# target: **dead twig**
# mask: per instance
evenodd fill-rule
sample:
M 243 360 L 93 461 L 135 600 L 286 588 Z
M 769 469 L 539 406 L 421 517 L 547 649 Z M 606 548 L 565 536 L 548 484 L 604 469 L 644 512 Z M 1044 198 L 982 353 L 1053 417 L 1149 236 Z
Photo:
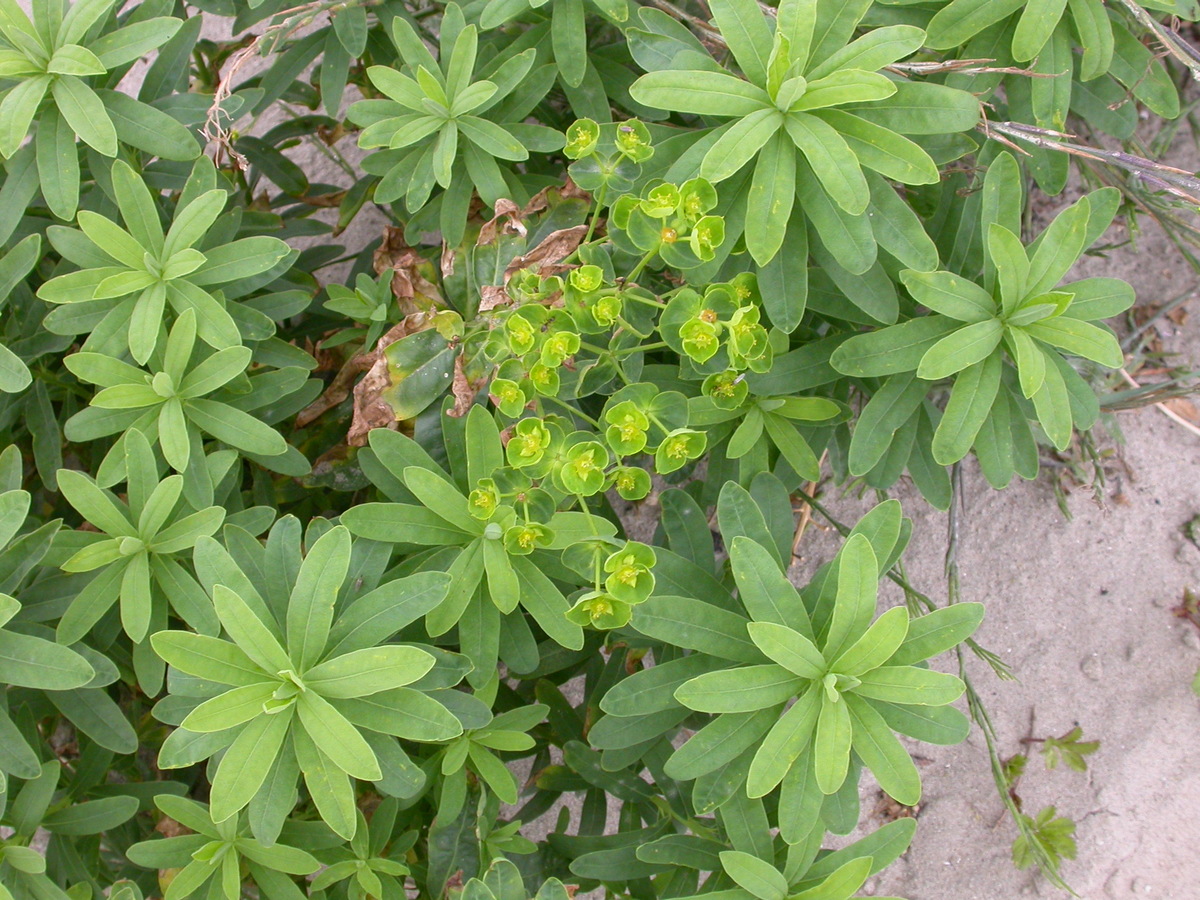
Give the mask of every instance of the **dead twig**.
M 1133 0 L 1117 0 L 1134 19 L 1156 38 L 1166 51 L 1189 70 L 1194 80 L 1200 81 L 1200 53 L 1173 28 L 1156 21 L 1149 12 Z
M 1156 402 L 1152 405 L 1170 419 L 1180 425 L 1193 434 L 1200 436 L 1200 429 L 1172 410 L 1162 402 Z M 1142 388 L 1143 386 L 1139 383 L 1122 367 L 1118 372 L 1126 382 L 1133 388 Z
M 1200 179 L 1191 172 L 1121 151 L 1112 151 L 1077 143 L 1071 140 L 1076 135 L 1016 122 L 985 122 L 976 127 L 985 135 L 1025 154 L 1011 138 L 1040 148 L 1064 153 L 1091 161 L 1104 163 L 1128 171 L 1143 182 L 1172 194 L 1196 206 L 1200 206 Z
M 800 518 L 796 529 L 791 547 L 791 553 L 793 560 L 799 556 L 799 546 L 808 527 L 811 522 L 813 506 L 808 502 L 804 502 L 800 514 Z M 820 480 L 807 483 L 802 490 L 802 494 L 810 501 L 814 496 Z M 827 451 L 823 451 L 818 464 L 818 471 L 823 466 L 827 456 Z
M 275 21 L 230 57 L 226 70 L 218 79 L 201 133 L 208 143 L 217 145 L 218 153 L 225 153 L 237 168 L 244 170 L 249 164 L 245 156 L 233 147 L 227 113 L 222 107 L 232 94 L 234 81 L 240 70 L 256 55 L 272 51 L 283 41 L 311 24 L 322 11 L 332 13 L 349 7 L 374 5 L 378 0 L 314 0 L 281 11 L 274 16 Z M 269 40 L 271 46 L 263 50 Z
M 894 63 L 884 68 L 901 75 L 928 75 L 952 72 L 963 74 L 1011 74 L 1036 78 L 1054 78 L 1060 73 L 1041 73 L 1017 66 L 990 66 L 997 60 L 988 58 L 957 59 L 933 62 Z

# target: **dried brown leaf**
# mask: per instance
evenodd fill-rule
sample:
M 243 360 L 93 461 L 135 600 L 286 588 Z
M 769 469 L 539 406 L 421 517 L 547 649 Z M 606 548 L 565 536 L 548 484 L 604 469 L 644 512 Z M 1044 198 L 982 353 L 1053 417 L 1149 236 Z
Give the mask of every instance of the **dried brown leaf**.
M 363 354 L 371 362 L 363 378 L 353 389 L 354 401 L 353 416 L 346 443 L 352 446 L 365 446 L 368 432 L 373 428 L 384 427 L 396 430 L 398 426 L 394 411 L 381 397 L 384 390 L 391 386 L 391 378 L 384 352 L 387 347 L 406 336 L 428 328 L 432 317 L 427 312 L 418 312 L 409 315 L 380 338 L 372 354 Z
M 439 290 L 422 272 L 422 268 L 429 267 L 429 262 L 404 240 L 402 227 L 386 226 L 383 242 L 373 255 L 373 265 L 377 275 L 389 270 L 394 272 L 391 284 L 392 293 L 396 298 L 401 312 L 405 315 L 426 311 L 436 306 L 444 305 Z
M 480 313 L 487 312 L 496 308 L 508 305 L 512 302 L 504 286 L 486 285 L 480 288 L 481 297 L 479 308 Z
M 542 276 L 558 274 L 570 268 L 559 264 L 576 250 L 586 235 L 589 226 L 581 224 L 570 228 L 556 230 L 548 235 L 532 250 L 526 255 L 515 257 L 507 266 L 505 274 L 506 279 L 520 269 L 532 269 Z
M 476 247 L 494 243 L 500 233 L 508 233 L 525 234 L 526 230 L 521 221 L 522 211 L 513 201 L 506 199 L 499 199 L 495 205 L 493 218 L 483 224 L 476 241 Z
M 452 387 L 452 393 L 455 399 L 454 405 L 448 414 L 453 417 L 462 417 L 469 411 L 479 391 L 487 381 L 486 377 L 473 381 L 467 377 L 464 367 L 464 357 L 460 354 L 455 360 Z

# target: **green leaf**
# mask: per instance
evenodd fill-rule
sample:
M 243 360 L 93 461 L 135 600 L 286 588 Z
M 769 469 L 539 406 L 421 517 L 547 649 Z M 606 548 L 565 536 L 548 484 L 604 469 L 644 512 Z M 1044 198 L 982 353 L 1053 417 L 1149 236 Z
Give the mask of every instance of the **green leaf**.
M 829 670 L 848 676 L 858 676 L 882 664 L 890 658 L 904 640 L 909 626 L 908 611 L 903 607 L 896 607 L 884 613 L 851 645 L 829 664 Z
M 835 659 L 858 639 L 869 626 L 877 604 L 878 568 L 877 556 L 868 538 L 862 533 L 851 535 L 837 556 L 837 589 L 829 630 L 822 649 L 825 659 Z
M 804 94 L 789 107 L 790 112 L 795 112 L 885 99 L 896 92 L 895 82 L 880 73 L 861 71 L 847 67 L 820 78 L 810 78 Z
M 807 303 L 809 278 L 808 267 L 808 233 L 802 212 L 793 206 L 780 249 L 766 265 L 759 267 L 758 282 L 764 308 L 774 326 L 788 333 L 795 331 L 803 318 Z
M 813 642 L 802 634 L 784 625 L 767 622 L 751 622 L 747 627 L 749 634 L 761 651 L 773 661 L 789 670 L 800 678 L 818 680 L 825 675 L 827 667 L 824 657 Z
M 817 18 L 815 22 L 812 49 L 809 57 L 810 63 L 819 64 L 848 43 L 871 5 L 871 0 L 850 0 L 844 3 L 832 3 L 822 2 L 817 5 Z
M 155 652 L 168 664 L 188 674 L 222 684 L 244 686 L 256 684 L 271 680 L 271 676 L 233 643 L 210 636 L 178 631 L 161 631 L 151 635 L 151 643 Z
M 82 210 L 78 216 L 78 224 L 87 237 L 97 245 L 104 247 L 106 252 L 125 266 L 136 271 L 144 270 L 144 259 L 146 250 L 129 234 L 109 219 L 88 210 Z
M 1066 6 L 1067 0 L 1032 0 L 1026 6 L 1017 23 L 1012 42 L 1013 57 L 1019 62 L 1025 62 L 1032 59 L 1039 54 L 1057 26 Z
M 744 117 L 762 109 L 773 108 L 769 95 L 760 87 L 725 73 L 705 71 L 657 71 L 641 76 L 630 88 L 630 96 L 639 103 L 666 110 L 705 115 Z
M 242 725 L 264 714 L 264 705 L 279 685 L 277 680 L 235 687 L 200 704 L 185 717 L 180 726 L 186 730 L 201 733 L 216 732 Z
M 153 195 L 142 180 L 124 160 L 118 160 L 112 167 L 112 180 L 114 193 L 123 219 L 135 240 L 153 255 L 162 252 L 164 234 Z
M 833 200 L 823 187 L 807 160 L 802 157 L 797 160 L 797 196 L 819 239 L 811 248 L 815 259 L 832 279 L 838 267 L 853 275 L 863 274 L 871 270 L 877 258 L 878 247 L 870 222 L 865 216 L 852 216 Z M 894 290 L 889 280 L 887 293 L 882 303 L 874 301 L 875 290 L 868 291 L 873 300 L 869 308 L 873 318 L 879 321 L 893 322 L 896 318 Z M 864 305 L 862 299 L 855 305 Z
M 700 177 L 715 183 L 725 180 L 735 174 L 755 156 L 783 126 L 783 115 L 777 109 L 758 109 L 725 128 L 706 154 L 700 168 Z
M 325 533 L 312 545 L 300 566 L 287 608 L 286 623 L 287 646 L 290 656 L 300 672 L 307 673 L 322 656 L 326 647 L 338 594 L 349 568 L 351 556 L 351 539 L 349 531 L 343 526 L 338 526 Z
M 413 689 L 400 688 L 366 697 L 343 701 L 339 707 L 349 720 L 356 725 L 383 734 L 389 734 L 409 740 L 428 742 L 450 740 L 463 733 L 463 726 L 448 709 L 432 697 Z
M 622 717 L 631 717 L 679 707 L 674 698 L 674 690 L 691 678 L 710 670 L 723 667 L 721 663 L 703 654 L 696 653 L 691 655 L 667 661 L 639 671 L 620 681 L 606 692 L 601 699 L 600 708 L 611 716 Z
M 893 703 L 926 706 L 938 706 L 953 702 L 963 693 L 964 685 L 956 676 L 911 666 L 883 666 L 861 675 L 861 684 L 853 689 L 853 693 L 863 697 Z
M 201 429 L 215 438 L 247 453 L 264 456 L 277 456 L 287 451 L 288 444 L 275 429 L 256 418 L 227 404 L 207 399 L 189 399 L 184 407 L 188 419 Z
M 419 648 L 394 645 L 357 650 L 325 661 L 305 672 L 304 683 L 323 696 L 331 699 L 362 697 L 410 684 L 425 675 L 434 665 L 434 657 Z
M 1063 286 L 1063 290 L 1073 294 L 1073 298 L 1063 315 L 1073 318 L 1090 321 L 1110 318 L 1124 312 L 1132 306 L 1135 300 L 1134 290 L 1127 282 L 1114 278 L 1097 277 L 1079 280 Z
M 64 469 L 58 471 L 59 488 L 68 501 L 85 519 L 110 536 L 136 536 L 137 531 L 130 519 L 127 511 L 118 506 L 111 494 L 102 490 L 86 475 L 76 470 Z
M 787 776 L 789 771 L 811 743 L 821 706 L 822 693 L 818 685 L 813 685 L 780 717 L 763 740 L 755 754 L 748 773 L 746 789 L 750 797 L 761 797 L 769 793 Z
M 1068 0 L 1072 23 L 1078 38 L 1078 46 L 1083 50 L 1079 74 L 1079 81 L 1090 81 L 1106 73 L 1110 67 L 1114 50 L 1113 30 L 1102 0 Z
M 1038 296 L 1054 289 L 1083 252 L 1090 212 L 1090 206 L 1086 196 L 1059 213 L 1038 238 L 1034 245 L 1035 249 L 1030 263 L 1027 291 L 1027 296 Z
M 950 465 L 962 459 L 968 452 L 991 409 L 1000 384 L 1002 361 L 999 353 L 993 353 L 981 362 L 971 365 L 959 374 L 955 382 L 945 411 L 934 435 L 932 446 L 933 459 L 940 465 Z
M 782 456 L 795 473 L 807 481 L 817 481 L 820 477 L 820 465 L 816 456 L 794 424 L 781 416 L 767 413 L 764 417 L 764 424 L 768 434 Z
M 164 256 L 169 258 L 184 248 L 195 246 L 205 236 L 224 208 L 227 201 L 227 194 L 222 189 L 214 189 L 201 194 L 186 205 L 178 208 L 173 221 L 167 233 L 163 249 Z
M 0 103 L 0 136 L 0 157 L 11 158 L 17 151 L 26 137 L 39 107 L 51 84 L 51 76 L 39 75 L 34 77 L 21 80 L 18 84 L 7 91 Z
M 6 818 L 17 834 L 26 837 L 32 837 L 36 829 L 45 815 L 53 797 L 61 772 L 61 766 L 57 760 L 41 763 L 40 775 L 26 782 L 16 794 L 7 810 Z
M 64 75 L 55 80 L 51 89 L 57 107 L 62 116 L 83 142 L 105 156 L 114 157 L 117 151 L 117 135 L 113 124 L 102 102 L 95 92 L 76 76 Z
M 871 202 L 867 214 L 871 221 L 872 232 L 879 246 L 896 258 L 902 264 L 918 271 L 931 271 L 937 268 L 939 262 L 937 246 L 929 236 L 921 220 L 891 184 L 875 173 L 869 171 L 867 178 L 871 191 Z M 892 305 L 889 299 L 888 308 Z
M 725 482 L 718 497 L 717 517 L 723 539 L 730 543 L 739 536 L 747 537 L 773 552 L 775 563 L 781 570 L 785 567 L 784 556 L 789 548 L 781 548 L 772 535 L 764 510 L 759 506 L 755 496 L 735 482 Z M 785 435 L 792 430 L 789 421 L 779 418 L 779 424 Z M 770 416 L 764 416 L 765 423 Z
M 382 776 L 378 761 L 370 747 L 352 724 L 326 700 L 311 691 L 299 695 L 297 706 L 300 723 L 315 745 L 332 763 L 352 777 L 372 781 L 379 780 Z
M 760 900 L 784 900 L 789 891 L 788 883 L 782 874 L 777 871 L 773 865 L 747 853 L 734 850 L 720 852 L 720 860 L 726 874 L 742 887 Z
M 528 158 L 529 152 L 523 144 L 508 130 L 488 120 L 474 116 L 467 115 L 456 118 L 455 122 L 459 131 L 468 139 L 490 155 L 497 158 L 514 161 L 520 161 Z
M 770 707 L 751 713 L 729 713 L 720 715 L 698 731 L 681 747 L 676 750 L 665 766 L 667 774 L 680 781 L 687 781 L 714 771 L 738 758 L 742 753 L 756 744 L 778 719 L 776 707 Z
M 756 623 L 772 623 L 790 628 L 810 640 L 813 634 L 807 611 L 797 591 L 779 567 L 777 562 L 767 549 L 749 537 L 738 535 L 730 543 L 730 561 L 740 600 Z
M 237 593 L 221 584 L 216 584 L 212 589 L 213 602 L 222 625 L 236 644 L 254 663 L 265 671 L 275 673 L 292 668 L 292 662 L 280 644 L 272 629 L 268 627 Z
M 132 796 L 114 796 L 76 804 L 49 814 L 42 822 L 42 826 L 53 833 L 71 836 L 99 834 L 116 828 L 130 819 L 138 812 L 139 800 Z
M 748 208 L 765 212 L 748 217 L 745 233 L 747 246 L 756 263 L 763 267 L 775 257 L 783 243 L 795 199 L 796 157 L 794 148 L 777 126 L 759 154 L 747 197 Z
M 459 32 L 449 56 L 446 72 L 446 87 L 448 96 L 452 101 L 470 84 L 475 65 L 478 43 L 477 30 L 474 25 L 468 25 Z
M 764 416 L 759 408 L 755 406 L 748 411 L 728 441 L 727 448 L 728 456 L 732 459 L 739 459 L 748 453 L 759 444 L 765 424 Z
M 33 636 L 0 630 L 0 682 L 16 686 L 55 691 L 69 691 L 81 687 L 91 681 L 95 674 L 92 666 L 79 654 L 65 646 Z
M 826 191 L 845 212 L 853 216 L 864 212 L 870 200 L 870 191 L 854 153 L 838 132 L 821 118 L 809 114 L 792 112 L 785 117 L 785 125 L 788 135 L 797 148 L 802 152 Z
M 926 45 L 933 49 L 941 50 L 961 46 L 976 34 L 1022 8 L 1025 0 L 952 0 L 952 2 L 941 8 L 929 23 Z
M 60 21 L 57 37 L 57 44 L 76 44 L 82 42 L 90 29 L 114 6 L 113 0 L 76 0 L 70 7 Z
M 580 649 L 583 645 L 583 628 L 566 620 L 566 612 L 570 606 L 558 588 L 525 556 L 510 560 L 521 584 L 521 604 L 543 631 L 561 646 L 570 649 Z
M 989 358 L 1002 339 L 1005 325 L 999 320 L 993 318 L 965 326 L 938 341 L 923 356 L 917 371 L 918 377 L 927 380 L 938 380 L 963 371 Z
M 738 64 L 749 79 L 756 84 L 764 84 L 767 76 L 767 67 L 772 45 L 771 31 L 755 0 L 711 0 L 710 5 L 714 21 Z
M 792 698 L 804 687 L 805 681 L 781 666 L 769 664 L 746 666 L 731 670 L 710 672 L 695 678 L 678 688 L 675 693 L 676 699 L 687 707 L 701 712 L 720 713 L 752 712 L 783 703 Z
M 916 301 L 936 313 L 967 323 L 981 323 L 995 318 L 997 311 L 995 300 L 977 285 L 959 276 L 945 271 L 923 272 L 904 270 L 901 274 L 901 279 Z
M 944 134 L 967 131 L 975 127 L 980 115 L 978 100 L 970 93 L 934 83 L 901 81 L 897 83 L 897 92 L 889 98 L 871 103 L 849 106 L 846 111 L 903 135 Z
M 860 476 L 870 472 L 889 451 L 897 431 L 907 423 L 917 411 L 928 392 L 928 385 L 913 373 L 901 373 L 888 378 L 880 389 L 876 391 L 861 410 L 851 439 L 848 458 L 848 467 L 851 474 Z
M 1075 318 L 1061 316 L 1033 322 L 1023 328 L 1031 337 L 1109 368 L 1121 368 L 1124 364 L 1124 353 L 1114 334 L 1107 329 Z
M 98 90 L 97 92 L 115 128 L 120 141 L 141 151 L 165 160 L 188 161 L 195 159 L 200 154 L 200 147 L 189 129 L 167 113 L 140 101 L 120 91 L 110 90 Z
M 938 745 L 954 745 L 962 742 L 970 732 L 971 721 L 953 706 L 906 706 L 868 700 L 892 730 L 925 742 Z
M 426 468 L 411 466 L 403 470 L 403 477 L 406 487 L 429 509 L 465 535 L 478 535 L 483 529 L 482 523 L 470 515 L 468 503 L 464 497 L 456 491 L 449 491 L 443 478 Z
M 471 537 L 432 511 L 419 506 L 399 503 L 365 503 L 351 508 L 341 516 L 341 520 L 355 535 L 377 541 L 418 544 L 428 546 L 443 545 L 454 546 L 466 543 Z M 443 494 L 447 488 L 443 485 L 441 489 Z
M 1004 226 L 993 222 L 988 226 L 986 251 L 999 283 L 1003 312 L 1008 315 L 1017 309 L 1029 293 L 1028 288 L 1030 265 L 1025 249 L 1016 235 Z
M 290 708 L 272 715 L 261 715 L 247 724 L 225 753 L 213 777 L 210 800 L 213 822 L 223 822 L 245 807 L 264 784 L 276 760 L 291 727 L 293 712 Z
M 584 10 L 582 0 L 566 0 L 554 5 L 551 21 L 551 39 L 555 61 L 566 85 L 577 88 L 582 83 L 588 67 Z
M 387 582 L 357 599 L 335 619 L 328 640 L 330 658 L 354 651 L 373 647 L 385 641 L 405 627 L 438 606 L 445 598 L 450 579 L 446 572 L 423 572 Z
M 806 74 L 812 79 L 818 79 L 842 69 L 853 69 L 874 72 L 903 59 L 918 50 L 925 43 L 925 34 L 921 29 L 911 25 L 891 25 L 872 29 L 835 51 Z
M 1042 347 L 1037 347 L 1044 359 L 1044 378 L 1041 386 L 1032 396 L 1033 403 L 1038 420 L 1048 437 L 1057 449 L 1063 450 L 1070 444 L 1072 430 L 1072 417 L 1071 400 L 1066 383 L 1056 361 L 1056 355 Z
M 321 818 L 335 833 L 348 840 L 354 835 L 357 823 L 354 790 L 347 775 L 332 759 L 316 746 L 313 740 L 304 729 L 293 729 L 293 742 L 300 769 Z
M 200 267 L 187 276 L 187 280 L 196 285 L 204 286 L 223 284 L 254 276 L 269 270 L 287 256 L 291 250 L 287 244 L 276 238 L 265 236 L 252 236 L 233 241 L 224 245 L 206 250 L 204 254 L 205 260 Z
M 915 806 L 921 799 L 921 782 L 916 767 L 908 753 L 895 737 L 885 721 L 867 702 L 853 695 L 844 696 L 853 724 L 852 747 L 875 776 L 881 788 L 898 802 L 906 806 Z
M 78 202 L 80 179 L 80 169 L 75 132 L 54 107 L 48 107 L 44 111 L 38 125 L 36 137 L 36 152 L 41 191 L 48 207 L 60 218 L 68 220 L 74 218 Z
M 818 785 L 823 794 L 833 794 L 844 784 L 847 775 L 852 738 L 852 725 L 847 703 L 840 695 L 834 700 L 825 692 L 820 692 L 821 705 L 816 728 L 814 744 L 814 766 Z
M 680 647 L 739 662 L 762 662 L 765 658 L 749 638 L 747 630 L 748 620 L 736 614 L 697 599 L 682 597 L 653 596 L 645 602 L 635 606 L 631 624 L 638 631 L 650 637 Z
M 178 19 L 160 16 L 142 20 L 111 31 L 92 42 L 89 47 L 106 70 L 112 70 L 131 63 L 167 42 L 177 33 L 184 22 Z
M 838 346 L 832 355 L 830 362 L 835 369 L 843 374 L 859 377 L 876 377 L 916 370 L 927 351 L 944 337 L 962 327 L 958 322 L 940 315 L 931 315 L 912 319 L 904 323 L 853 337 Z
M 21 528 L 24 523 L 30 507 L 31 495 L 23 490 L 8 490 L 0 494 L 0 547 L 5 547 Z

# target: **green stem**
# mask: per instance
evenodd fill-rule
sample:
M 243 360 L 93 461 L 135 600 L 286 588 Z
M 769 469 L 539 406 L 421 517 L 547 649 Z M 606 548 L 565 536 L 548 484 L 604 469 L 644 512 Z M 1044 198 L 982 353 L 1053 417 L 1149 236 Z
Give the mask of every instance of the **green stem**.
M 608 185 L 607 181 L 602 184 L 595 198 L 595 205 L 591 215 L 591 219 L 588 230 L 584 239 L 583 244 L 591 243 L 598 220 L 600 211 L 603 207 L 607 196 Z
M 649 251 L 639 262 L 631 273 L 625 280 L 625 284 L 634 283 L 643 270 L 650 261 L 657 253 L 657 248 Z
M 598 421 L 584 413 L 575 407 L 565 402 L 560 400 L 556 397 L 545 396 L 540 399 L 553 403 L 569 412 L 569 413 L 582 419 L 590 424 L 598 430 L 602 430 L 602 427 Z
M 666 342 L 661 341 L 649 344 L 639 345 L 619 351 L 612 351 L 614 357 L 618 358 L 630 355 L 634 353 L 651 351 L 668 347 Z
M 660 309 L 665 309 L 667 304 L 658 300 L 639 296 L 635 294 L 627 297 L 622 293 L 622 300 L 631 300 Z

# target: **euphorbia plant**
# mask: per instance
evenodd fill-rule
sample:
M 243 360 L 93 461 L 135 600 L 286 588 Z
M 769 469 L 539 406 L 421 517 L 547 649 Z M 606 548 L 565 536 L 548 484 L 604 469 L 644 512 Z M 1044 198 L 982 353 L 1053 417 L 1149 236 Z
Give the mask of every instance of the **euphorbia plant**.
M 1025 184 L 1061 191 L 1068 169 L 1064 131 L 1132 136 L 1142 110 L 1175 116 L 1180 96 L 1142 31 L 1173 47 L 1178 35 L 1126 2 L 999 2 L 490 0 L 474 3 L 109 0 L 0 0 L 0 709 L 0 892 L 13 900 L 217 896 L 224 898 L 563 900 L 576 888 L 638 898 L 846 899 L 909 846 L 916 822 L 903 818 L 833 852 L 822 844 L 856 829 L 863 769 L 900 804 L 917 803 L 922 785 L 901 737 L 954 744 L 987 720 L 966 666 L 945 674 L 938 653 L 972 648 L 983 608 L 963 601 L 940 608 L 906 579 L 900 562 L 913 525 L 883 496 L 803 589 L 789 582 L 804 503 L 821 511 L 834 483 L 888 492 L 906 476 L 932 505 L 950 507 L 971 454 L 992 486 L 1037 476 L 1044 448 L 1064 454 L 1101 416 L 1094 375 L 1125 361 L 1106 320 L 1132 305 L 1132 288 L 1112 278 L 1066 279 L 1123 205 L 1117 187 L 1089 192 L 1029 235 Z M 1021 862 L 1035 857 L 1053 880 L 1061 819 L 1016 815 Z M 535 841 L 525 827 L 574 793 L 582 803 Z M 903 585 L 906 605 L 878 611 L 880 578 Z M 1030 155 L 1002 151 L 999 134 L 1033 136 Z M 1155 0 L 1153 13 L 1187 14 L 1187 4 Z M 1145 174 L 1151 163 L 1096 150 Z

